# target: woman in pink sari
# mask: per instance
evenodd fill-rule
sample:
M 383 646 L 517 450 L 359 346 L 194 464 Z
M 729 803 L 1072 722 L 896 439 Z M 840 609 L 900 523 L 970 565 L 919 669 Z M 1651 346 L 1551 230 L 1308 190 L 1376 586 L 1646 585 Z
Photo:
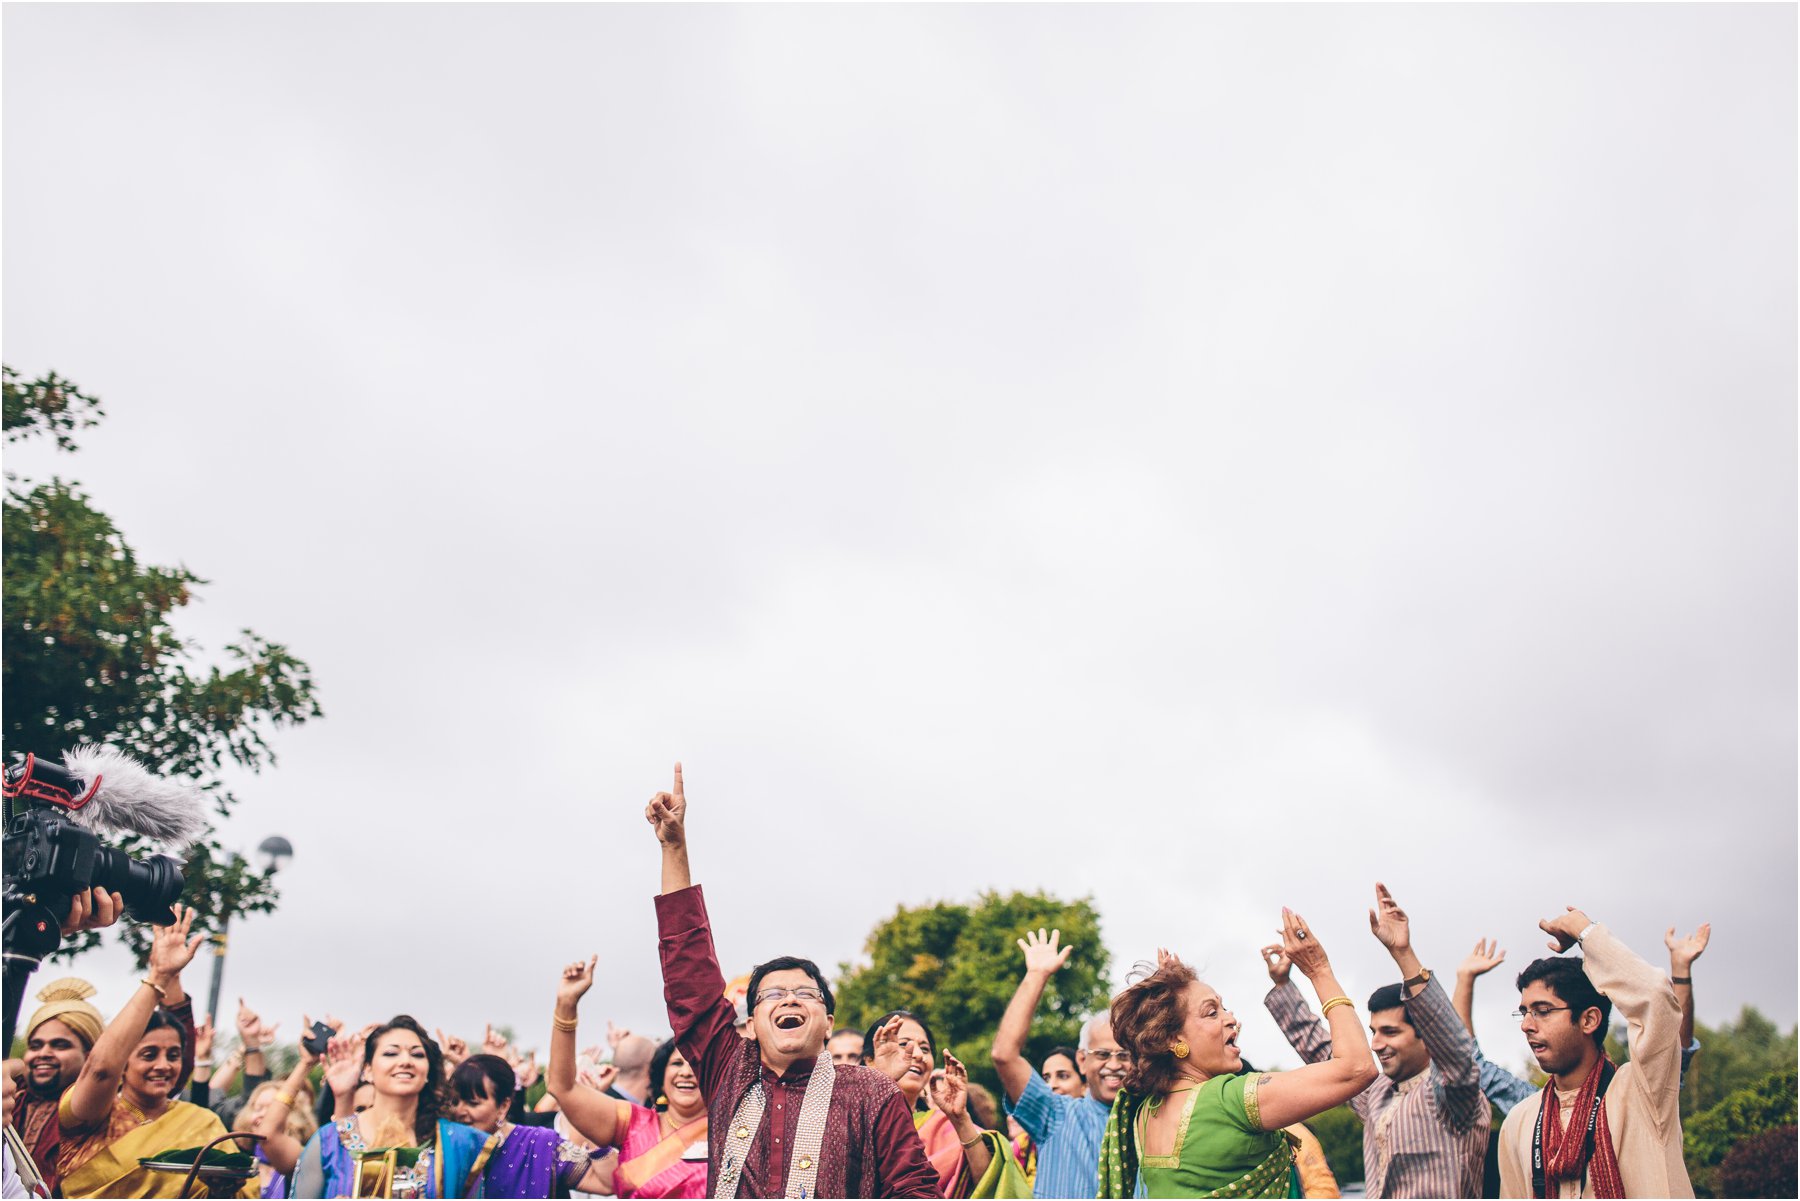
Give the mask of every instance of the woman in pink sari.
M 615 1194 L 622 1198 L 698 1198 L 706 1196 L 707 1158 L 707 1111 L 697 1075 L 670 1040 L 657 1047 L 649 1066 L 650 1096 L 657 1108 L 634 1105 L 576 1081 L 577 1003 L 592 983 L 596 959 L 566 967 L 556 997 L 547 1085 L 569 1125 L 596 1145 L 617 1147 L 618 1156 L 613 1178 Z

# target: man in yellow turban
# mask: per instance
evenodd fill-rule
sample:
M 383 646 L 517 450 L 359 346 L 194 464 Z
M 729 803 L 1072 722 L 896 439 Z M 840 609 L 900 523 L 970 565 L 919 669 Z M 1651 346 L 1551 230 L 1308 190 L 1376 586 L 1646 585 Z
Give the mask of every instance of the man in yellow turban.
M 13 1113 L 13 1125 L 36 1163 L 46 1176 L 46 1183 L 53 1187 L 56 1150 L 60 1135 L 56 1109 L 64 1091 L 75 1081 L 105 1024 L 100 1013 L 88 1000 L 97 990 L 88 982 L 73 977 L 52 981 L 36 995 L 43 1004 L 31 1016 L 25 1028 L 24 1090 Z

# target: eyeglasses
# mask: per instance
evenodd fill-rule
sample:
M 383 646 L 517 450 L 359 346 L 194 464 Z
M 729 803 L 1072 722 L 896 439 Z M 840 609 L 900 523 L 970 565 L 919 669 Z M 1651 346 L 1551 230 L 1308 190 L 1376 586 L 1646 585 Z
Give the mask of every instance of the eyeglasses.
M 1096 1050 L 1091 1049 L 1084 1051 L 1087 1058 L 1103 1065 L 1116 1060 L 1122 1064 L 1130 1063 L 1133 1058 L 1132 1053 L 1126 1050 Z
M 818 988 L 803 986 L 792 989 L 773 987 L 760 992 L 754 1004 L 759 1005 L 765 1002 L 778 1002 L 791 997 L 799 1000 L 823 1002 L 823 993 Z
M 1566 1006 L 1552 1006 L 1541 1002 L 1528 1007 L 1521 1007 L 1510 1012 L 1517 1020 L 1522 1021 L 1528 1017 L 1539 1020 L 1547 1019 L 1552 1013 L 1562 1011 L 1570 1011 L 1572 1007 Z

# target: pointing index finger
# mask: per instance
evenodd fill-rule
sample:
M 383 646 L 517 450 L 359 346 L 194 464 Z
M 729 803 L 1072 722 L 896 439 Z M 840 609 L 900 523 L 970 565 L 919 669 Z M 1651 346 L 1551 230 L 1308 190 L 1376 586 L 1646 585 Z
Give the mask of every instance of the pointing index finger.
M 674 766 L 674 774 L 673 793 L 675 798 L 685 800 L 683 781 L 682 765 L 678 762 Z

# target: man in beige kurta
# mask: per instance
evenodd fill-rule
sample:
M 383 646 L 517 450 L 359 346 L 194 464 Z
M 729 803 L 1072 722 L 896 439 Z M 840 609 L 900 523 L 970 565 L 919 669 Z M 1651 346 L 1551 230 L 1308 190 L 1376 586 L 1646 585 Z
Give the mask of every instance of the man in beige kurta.
M 1685 1165 L 1679 1107 L 1681 1048 L 1679 1037 L 1681 1009 L 1669 979 L 1633 953 L 1605 928 L 1572 909 L 1568 915 L 1539 924 L 1566 950 L 1578 942 L 1582 947 L 1585 974 L 1593 986 L 1616 1006 L 1626 1022 L 1630 1061 L 1618 1069 L 1602 1102 L 1626 1197 L 1694 1197 Z M 1533 1136 L 1543 1102 L 1542 1090 L 1513 1108 L 1500 1131 L 1501 1197 L 1532 1197 Z M 1582 1077 L 1568 1081 L 1568 1089 L 1557 1093 L 1562 1124 L 1588 1117 L 1571 1113 Z M 1563 1180 L 1556 1195 L 1567 1198 L 1594 1197 L 1591 1169 L 1579 1181 Z M 1551 1022 L 1580 1020 L 1580 1014 L 1557 1012 L 1523 1019 L 1527 1035 Z M 1559 1084 L 1554 1075 L 1547 1088 Z

